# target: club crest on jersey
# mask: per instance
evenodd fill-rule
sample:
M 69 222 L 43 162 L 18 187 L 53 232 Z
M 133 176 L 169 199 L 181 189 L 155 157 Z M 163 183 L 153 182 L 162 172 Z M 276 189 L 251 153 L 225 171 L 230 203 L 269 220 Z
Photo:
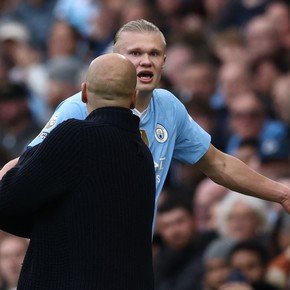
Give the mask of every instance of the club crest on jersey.
M 58 116 L 57 115 L 53 115 L 46 125 L 45 128 L 46 129 L 48 129 L 54 126 L 56 123 Z
M 167 141 L 168 137 L 168 133 L 166 129 L 160 124 L 157 124 L 157 126 L 155 130 L 155 137 L 158 142 L 163 143 Z

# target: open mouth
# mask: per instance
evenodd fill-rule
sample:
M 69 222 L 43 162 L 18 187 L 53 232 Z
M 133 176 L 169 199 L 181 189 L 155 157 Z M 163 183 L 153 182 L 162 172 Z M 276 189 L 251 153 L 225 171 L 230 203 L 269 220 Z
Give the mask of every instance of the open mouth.
M 141 71 L 143 72 L 139 72 L 137 75 L 138 79 L 139 79 L 143 82 L 150 82 L 153 78 L 153 73 L 148 71 Z

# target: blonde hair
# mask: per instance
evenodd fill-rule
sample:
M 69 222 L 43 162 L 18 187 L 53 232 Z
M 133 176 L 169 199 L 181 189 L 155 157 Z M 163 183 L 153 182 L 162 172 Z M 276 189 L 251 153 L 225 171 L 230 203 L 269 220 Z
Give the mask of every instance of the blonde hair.
M 160 34 L 165 45 L 166 45 L 166 41 L 164 36 L 163 34 L 157 26 L 152 23 L 148 21 L 143 19 L 138 19 L 140 20 L 134 20 L 127 23 L 122 26 L 117 32 L 114 39 L 114 46 L 115 46 L 119 39 L 121 34 L 124 32 L 137 32 L 141 33 L 148 32 L 160 33 Z

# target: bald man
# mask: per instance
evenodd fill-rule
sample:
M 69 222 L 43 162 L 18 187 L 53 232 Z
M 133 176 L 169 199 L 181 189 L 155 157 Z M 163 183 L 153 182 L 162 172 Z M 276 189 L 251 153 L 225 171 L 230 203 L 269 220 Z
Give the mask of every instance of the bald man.
M 89 113 L 98 108 L 112 106 L 131 108 L 131 109 L 135 107 L 136 91 L 136 69 L 132 63 L 122 55 L 113 52 L 112 54 L 104 55 L 93 60 L 88 70 L 86 82 L 82 84 L 82 101 L 87 104 L 87 109 Z
M 153 277 L 151 251 L 151 238 L 155 193 L 155 177 L 153 161 L 149 150 L 142 140 L 139 131 L 139 118 L 129 109 L 134 106 L 136 91 L 136 71 L 134 65 L 124 57 L 118 54 L 109 54 L 96 58 L 90 65 L 85 83 L 82 84 L 82 99 L 86 103 L 89 114 L 85 120 L 70 119 L 59 125 L 33 152 L 22 157 L 20 162 L 4 176 L 0 185 L 0 214 L 17 222 L 19 227 L 23 226 L 25 232 L 28 223 L 33 219 L 32 227 L 25 234 L 31 238 L 30 244 L 25 258 L 17 289 L 66 290 L 97 290 L 149 290 L 153 289 Z

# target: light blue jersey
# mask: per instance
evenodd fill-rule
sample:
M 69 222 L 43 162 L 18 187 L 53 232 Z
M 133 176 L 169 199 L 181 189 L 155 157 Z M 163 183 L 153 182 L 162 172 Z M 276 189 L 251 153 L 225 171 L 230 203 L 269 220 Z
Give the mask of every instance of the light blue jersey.
M 203 130 L 188 114 L 183 104 L 172 94 L 168 91 L 163 89 L 155 89 L 149 105 L 145 112 L 140 115 L 140 130 L 144 141 L 148 145 L 153 156 L 155 166 L 156 178 L 156 202 L 158 198 L 166 178 L 172 158 L 179 160 L 186 163 L 193 164 L 197 162 L 207 151 L 210 145 L 211 140 L 210 135 Z M 51 118 L 39 135 L 28 145 L 33 146 L 38 144 L 59 124 L 65 120 L 72 118 L 83 120 L 87 117 L 87 111 L 86 106 L 81 100 L 81 92 L 67 99 L 60 104 Z M 136 110 L 132 111 L 137 114 Z

